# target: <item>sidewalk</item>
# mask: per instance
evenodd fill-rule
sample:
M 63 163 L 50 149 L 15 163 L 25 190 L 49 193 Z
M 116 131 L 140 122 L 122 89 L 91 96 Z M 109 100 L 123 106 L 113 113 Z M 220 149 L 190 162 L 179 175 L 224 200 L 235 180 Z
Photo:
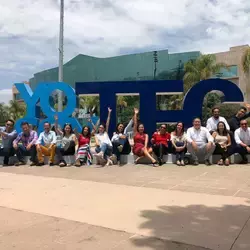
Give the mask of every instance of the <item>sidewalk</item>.
M 221 168 L 216 166 L 208 167 L 203 166 L 179 168 L 171 166 L 156 168 L 144 166 L 132 166 L 100 168 L 91 167 L 81 168 L 60 168 L 38 167 L 0 168 L 0 205 L 5 212 L 0 213 L 0 223 L 6 226 L 3 222 L 7 217 L 9 222 L 13 223 L 13 228 L 22 228 L 24 221 L 16 222 L 17 213 L 23 213 L 31 216 L 30 223 L 34 223 L 32 217 L 40 217 L 44 220 L 52 220 L 53 228 L 61 233 L 65 229 L 62 225 L 77 225 L 71 237 L 66 236 L 61 246 L 54 242 L 59 236 L 54 234 L 48 239 L 39 234 L 37 240 L 47 242 L 49 248 L 38 248 L 42 249 L 63 249 L 74 249 L 67 246 L 68 242 L 77 243 L 78 227 L 87 227 L 87 235 L 96 239 L 105 232 L 106 236 L 102 239 L 90 241 L 95 245 L 87 247 L 84 242 L 78 244 L 76 249 L 158 249 L 183 250 L 214 249 L 227 250 L 250 249 L 250 221 L 250 172 L 249 166 L 232 166 L 228 168 Z M 51 225 L 45 223 L 42 230 L 35 226 L 30 235 L 21 230 L 19 233 L 32 242 L 32 234 L 37 235 L 37 230 L 51 231 Z M 0 240 L 0 249 L 9 249 L 2 245 L 10 237 L 3 233 Z M 19 249 L 32 249 L 28 243 Z M 11 236 L 14 243 L 19 238 L 17 231 L 15 237 Z M 84 229 L 80 238 L 85 237 Z M 17 209 L 23 212 L 18 212 L 11 209 Z

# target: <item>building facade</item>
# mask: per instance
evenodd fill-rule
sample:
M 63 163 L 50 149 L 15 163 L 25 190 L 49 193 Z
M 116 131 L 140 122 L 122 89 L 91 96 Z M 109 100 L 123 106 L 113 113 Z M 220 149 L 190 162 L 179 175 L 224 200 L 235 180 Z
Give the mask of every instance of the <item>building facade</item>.
M 159 51 L 155 51 L 135 54 L 125 55 L 107 58 L 98 58 L 80 54 L 68 62 L 64 64 L 64 81 L 74 87 L 76 82 L 109 81 L 147 80 L 156 79 L 166 79 L 179 80 L 183 78 L 184 72 L 184 64 L 190 60 L 195 59 L 202 54 L 198 51 L 171 54 L 166 50 Z M 250 102 L 250 80 L 244 72 L 242 66 L 242 57 L 244 53 L 249 46 L 247 45 L 232 47 L 227 51 L 214 54 L 218 63 L 224 63 L 229 66 L 229 70 L 223 69 L 216 77 L 227 79 L 233 82 L 239 86 L 244 94 L 245 100 Z M 31 88 L 34 90 L 39 82 L 56 82 L 58 79 L 58 67 L 39 72 L 35 74 L 29 81 Z M 13 91 L 13 99 L 19 99 L 18 93 L 14 86 Z

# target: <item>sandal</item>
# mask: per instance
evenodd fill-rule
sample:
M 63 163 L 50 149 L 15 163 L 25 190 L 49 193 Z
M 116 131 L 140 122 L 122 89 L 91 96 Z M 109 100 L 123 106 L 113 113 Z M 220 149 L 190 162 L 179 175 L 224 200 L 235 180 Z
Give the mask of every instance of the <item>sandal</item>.
M 221 166 L 222 164 L 223 166 L 223 161 L 224 160 L 220 159 L 217 164 Z
M 157 162 L 158 161 L 153 161 L 155 162 L 152 162 L 153 167 L 158 167 Z
M 179 160 L 177 160 L 176 164 L 178 165 L 176 166 L 181 166 L 181 164 Z
M 224 162 L 225 166 L 229 166 L 230 164 L 230 162 L 228 158 L 226 158 Z

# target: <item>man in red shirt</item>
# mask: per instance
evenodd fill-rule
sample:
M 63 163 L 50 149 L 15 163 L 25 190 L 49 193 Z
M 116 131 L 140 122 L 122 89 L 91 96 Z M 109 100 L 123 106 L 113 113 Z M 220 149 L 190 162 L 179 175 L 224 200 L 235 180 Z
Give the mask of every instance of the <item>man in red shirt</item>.
M 153 150 L 158 159 L 159 164 L 160 166 L 164 163 L 163 160 L 163 155 L 168 153 L 168 144 L 171 139 L 171 137 L 170 133 L 167 132 L 167 126 L 164 124 L 163 123 L 160 127 L 159 131 L 155 132 L 152 137 L 151 142 L 153 146 Z

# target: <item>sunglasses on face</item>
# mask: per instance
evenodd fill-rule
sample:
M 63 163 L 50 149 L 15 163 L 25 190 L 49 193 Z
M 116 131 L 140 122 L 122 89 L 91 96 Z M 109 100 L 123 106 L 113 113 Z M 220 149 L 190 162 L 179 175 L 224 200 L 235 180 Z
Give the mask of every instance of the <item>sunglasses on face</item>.
M 247 125 L 247 123 L 241 123 L 241 125 Z
M 11 124 L 6 124 L 6 126 L 10 127 L 14 126 Z

